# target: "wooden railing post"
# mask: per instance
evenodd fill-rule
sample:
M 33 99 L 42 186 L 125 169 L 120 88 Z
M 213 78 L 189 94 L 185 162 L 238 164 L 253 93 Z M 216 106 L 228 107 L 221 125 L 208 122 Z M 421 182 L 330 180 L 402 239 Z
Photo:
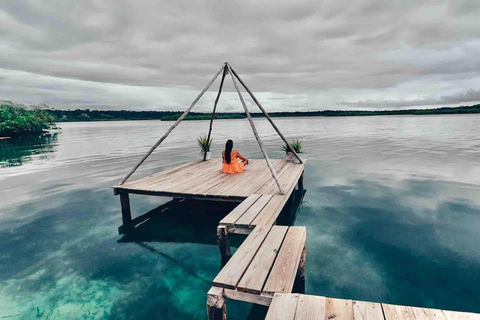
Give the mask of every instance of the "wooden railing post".
M 236 90 L 238 94 L 245 112 L 249 121 L 253 131 L 256 139 L 264 156 L 267 163 L 268 168 L 269 168 L 276 183 L 281 193 L 282 194 L 286 194 L 285 193 L 279 182 L 275 171 L 272 165 L 271 164 L 267 154 L 264 148 L 262 141 L 261 141 L 255 126 L 252 118 L 249 112 L 242 95 L 239 89 L 229 63 L 227 63 L 227 66 Z
M 227 63 L 225 63 L 224 69 L 220 85 L 219 89 L 215 102 L 214 101 L 214 106 L 212 114 L 210 121 L 209 130 L 207 138 L 207 148 L 205 149 L 204 156 L 203 160 L 205 161 L 206 159 L 208 147 L 208 144 L 210 140 L 211 134 L 212 129 L 213 125 L 214 118 L 217 106 L 222 90 L 223 85 L 226 74 L 227 67 L 226 66 Z

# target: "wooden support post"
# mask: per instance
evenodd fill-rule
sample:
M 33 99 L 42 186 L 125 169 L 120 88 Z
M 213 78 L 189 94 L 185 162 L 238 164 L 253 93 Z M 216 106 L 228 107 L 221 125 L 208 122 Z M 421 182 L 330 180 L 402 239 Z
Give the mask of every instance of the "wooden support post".
M 254 95 L 241 79 L 235 71 L 230 67 L 230 69 L 242 85 L 247 91 L 259 108 L 273 127 L 287 146 L 288 146 L 300 163 L 304 163 L 303 162 L 287 140 L 283 135 L 270 117 L 266 111 L 256 98 Z
M 304 178 L 304 171 L 302 171 L 302 173 L 298 181 L 298 190 L 302 191 L 304 188 L 304 182 L 303 184 L 304 180 L 303 182 Z
M 207 320 L 227 320 L 226 313 L 226 306 L 224 293 L 224 289 L 219 287 L 211 287 L 207 294 Z
M 295 281 L 296 293 L 299 293 L 304 294 L 305 292 L 305 275 L 306 269 L 305 271 L 306 265 L 306 248 L 304 247 L 302 252 L 300 261 Z
M 123 224 L 122 229 L 125 231 L 132 227 L 132 219 L 130 207 L 129 194 L 127 193 L 122 193 L 124 192 L 120 193 L 120 200 L 121 204 L 122 216 Z
M 224 81 L 226 74 L 227 68 L 225 63 L 224 69 L 218 93 L 216 99 L 214 103 L 214 106 L 212 114 L 210 121 L 209 130 L 207 137 L 207 145 L 210 140 L 213 124 L 214 118 L 217 106 L 222 90 Z M 207 152 L 208 149 L 205 149 L 204 156 L 203 160 L 205 161 L 206 160 Z
M 218 226 L 217 229 L 217 242 L 220 250 L 222 266 L 224 266 L 232 256 L 231 251 L 231 249 L 228 237 L 228 230 L 226 226 Z
M 225 67 L 226 66 L 222 66 L 222 68 L 217 72 L 213 78 L 203 90 L 192 103 L 190 106 L 176 121 L 167 131 L 161 139 L 157 141 L 157 143 L 153 146 L 151 148 L 145 155 L 141 160 L 124 178 L 118 185 L 123 185 L 126 181 L 136 170 L 150 155 L 166 138 L 173 130 L 188 114 L 198 101 L 208 89 Z
M 232 72 L 232 70 L 229 64 L 227 62 L 227 67 L 231 76 L 234 86 L 238 94 L 245 112 L 252 128 L 253 132 L 262 152 L 267 163 L 268 168 L 269 168 L 276 183 L 281 193 L 282 194 L 286 194 L 285 193 L 278 180 L 278 178 L 274 169 L 272 165 L 271 164 L 262 142 L 260 139 L 252 118 L 249 112 L 242 95 L 239 89 L 234 76 Z

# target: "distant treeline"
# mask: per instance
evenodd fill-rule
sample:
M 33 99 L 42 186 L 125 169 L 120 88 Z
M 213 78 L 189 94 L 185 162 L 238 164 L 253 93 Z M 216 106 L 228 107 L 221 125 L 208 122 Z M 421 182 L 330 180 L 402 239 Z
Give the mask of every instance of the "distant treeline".
M 46 111 L 55 117 L 57 122 L 90 121 L 121 120 L 155 120 L 172 121 L 177 119 L 181 116 L 182 112 L 174 111 L 142 111 L 120 110 L 108 110 L 104 111 L 87 109 L 65 110 L 60 110 L 46 109 Z M 430 109 L 414 109 L 392 110 L 370 111 L 340 110 L 308 111 L 284 112 L 269 112 L 270 117 L 298 117 L 321 116 L 365 116 L 388 115 L 423 115 L 446 114 L 461 114 L 480 113 L 480 104 L 471 106 L 449 107 Z M 238 119 L 247 117 L 244 113 L 216 113 L 215 119 Z M 211 113 L 205 113 L 191 112 L 184 120 L 207 120 L 211 118 Z M 252 117 L 263 117 L 263 113 L 251 113 Z

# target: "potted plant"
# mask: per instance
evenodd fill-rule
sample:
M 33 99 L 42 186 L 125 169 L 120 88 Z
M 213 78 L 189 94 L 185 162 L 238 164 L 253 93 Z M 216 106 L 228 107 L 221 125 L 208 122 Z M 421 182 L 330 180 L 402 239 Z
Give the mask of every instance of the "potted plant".
M 209 160 L 211 157 L 211 153 L 210 148 L 212 143 L 212 139 L 211 138 L 208 142 L 206 136 L 199 136 L 201 137 L 197 138 L 197 142 L 201 150 L 201 154 L 204 155 L 206 154 L 205 160 Z
M 291 140 L 290 144 L 293 150 L 298 154 L 303 153 L 302 148 L 303 146 L 301 141 L 297 139 L 292 141 Z M 293 158 L 294 154 L 293 153 L 288 145 L 284 145 L 283 147 L 282 145 L 282 150 L 286 152 L 287 157 L 288 161 L 293 161 Z

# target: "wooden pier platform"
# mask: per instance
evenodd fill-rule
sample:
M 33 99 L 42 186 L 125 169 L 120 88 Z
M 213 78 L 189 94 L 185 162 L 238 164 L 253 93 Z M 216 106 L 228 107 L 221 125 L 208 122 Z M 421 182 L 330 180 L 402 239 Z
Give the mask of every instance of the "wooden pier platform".
M 266 320 L 299 320 L 307 319 L 324 320 L 328 319 L 345 320 L 448 320 L 480 320 L 480 314 L 415 307 L 351 300 L 331 298 L 320 296 L 297 294 L 288 294 L 276 293 L 267 313 Z
M 208 161 L 199 160 L 189 163 L 137 180 L 118 185 L 112 187 L 115 195 L 120 195 L 123 220 L 122 230 L 132 222 L 130 207 L 129 194 L 135 194 L 170 197 L 181 199 L 207 200 L 241 202 L 253 194 L 272 195 L 282 195 L 264 159 L 252 159 L 241 174 L 226 174 L 221 172 L 222 159 L 212 159 Z M 286 195 L 290 195 L 297 184 L 303 188 L 303 180 L 304 164 L 280 159 L 273 159 L 271 163 L 278 176 L 278 180 Z

